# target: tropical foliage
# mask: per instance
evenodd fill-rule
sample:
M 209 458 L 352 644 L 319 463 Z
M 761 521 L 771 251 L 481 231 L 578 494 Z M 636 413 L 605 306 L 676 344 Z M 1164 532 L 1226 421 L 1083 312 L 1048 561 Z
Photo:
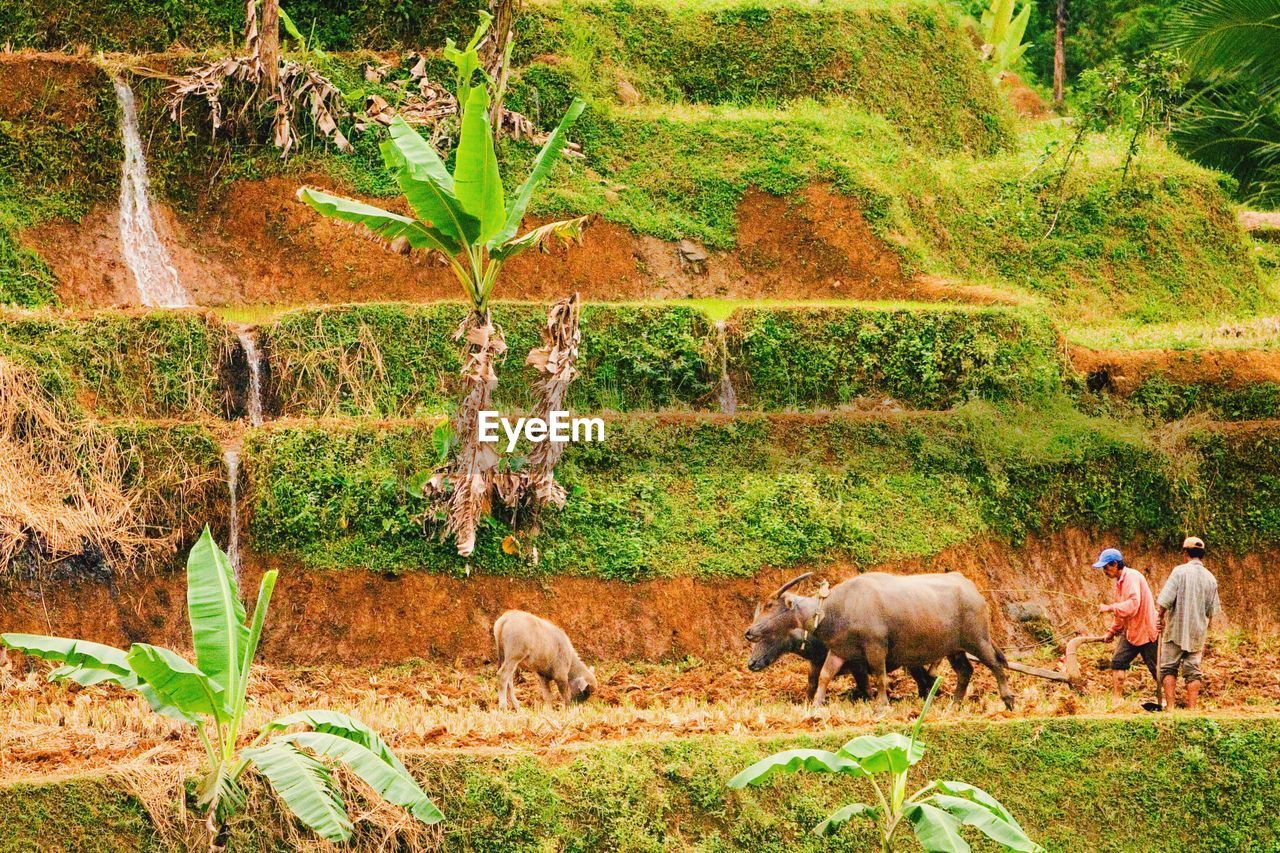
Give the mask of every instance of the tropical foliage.
M 135 642 L 128 651 L 83 640 L 15 633 L 0 635 L 5 647 L 61 664 L 48 676 L 55 681 L 74 681 L 84 687 L 109 683 L 139 693 L 156 713 L 195 727 L 208 759 L 197 789 L 199 804 L 207 810 L 209 827 L 215 838 L 227 819 L 244 807 L 248 796 L 241 780 L 250 767 L 265 778 L 291 811 L 307 826 L 329 841 L 349 840 L 354 828 L 327 761 L 340 763 L 387 801 L 403 807 L 422 823 L 433 824 L 443 816 L 379 735 L 357 719 L 331 710 L 309 710 L 286 715 L 267 723 L 247 747 L 240 748 L 251 668 L 276 580 L 275 570 L 263 575 L 252 619 L 247 618 L 231 563 L 206 528 L 189 555 L 187 570 L 188 608 L 196 661 L 195 665 L 167 648 Z
M 478 526 L 490 509 L 494 493 L 509 506 L 519 500 L 524 479 L 519 472 L 500 468 L 501 461 L 492 446 L 477 441 L 479 412 L 491 409 L 497 362 L 506 352 L 506 342 L 490 317 L 490 301 L 501 269 L 511 258 L 555 238 L 576 239 L 588 217 L 549 222 L 517 236 L 534 193 L 548 177 L 565 147 L 567 129 L 584 110 L 584 103 L 576 98 L 533 162 L 530 173 L 511 198 L 507 200 L 498 165 L 489 113 L 490 89 L 499 87 L 482 68 L 478 48 L 490 21 L 486 14 L 467 47 L 460 49 L 450 40 L 443 54 L 456 68 L 456 97 L 461 115 L 461 129 L 452 174 L 434 148 L 398 116 L 390 126 L 390 138 L 381 145 L 382 156 L 417 218 L 409 217 L 310 188 L 301 188 L 298 197 L 324 215 L 363 226 L 382 239 L 404 241 L 410 248 L 436 252 L 447 260 L 472 308 L 455 335 L 467 348 L 463 364 L 464 398 L 452 422 L 458 448 L 452 459 L 429 483 L 440 499 L 445 530 L 455 538 L 459 555 L 469 556 L 474 550 Z M 577 301 L 549 321 L 542 355 L 530 354 L 531 364 L 561 382 L 567 382 L 573 373 L 571 353 L 576 357 Z M 563 493 L 543 484 L 536 491 L 563 499 Z M 572 329 L 560 322 L 567 315 Z
M 1027 0 L 1015 16 L 1016 0 L 991 0 L 990 5 L 982 12 L 980 20 L 980 32 L 983 42 L 982 52 L 992 75 L 997 77 L 1013 68 L 1025 53 L 1030 44 L 1023 42 L 1033 5 Z
M 908 823 L 923 849 L 932 853 L 967 853 L 971 848 L 959 831 L 965 825 L 976 829 L 1006 850 L 1035 853 L 1044 849 L 1030 839 L 1011 813 L 995 798 L 980 788 L 960 781 L 933 780 L 909 795 L 907 789 L 910 769 L 924 757 L 926 747 L 918 741 L 921 725 L 941 681 L 936 679 L 910 737 L 897 733 L 858 736 L 834 752 L 818 749 L 794 749 L 770 755 L 733 777 L 728 784 L 735 789 L 760 784 L 779 774 L 800 772 L 833 773 L 868 781 L 876 796 L 875 804 L 854 803 L 843 806 L 814 828 L 814 834 L 829 835 L 855 818 L 876 822 L 882 851 L 888 853 L 894 850 L 894 839 L 904 822 Z M 888 776 L 883 786 L 876 778 Z
M 1167 28 L 1168 43 L 1179 50 L 1189 63 L 1198 87 L 1185 106 L 1175 137 L 1181 147 L 1196 160 L 1232 173 L 1239 180 L 1241 195 L 1250 202 L 1272 206 L 1280 201 L 1280 61 L 1280 0 L 1188 0 L 1171 16 Z

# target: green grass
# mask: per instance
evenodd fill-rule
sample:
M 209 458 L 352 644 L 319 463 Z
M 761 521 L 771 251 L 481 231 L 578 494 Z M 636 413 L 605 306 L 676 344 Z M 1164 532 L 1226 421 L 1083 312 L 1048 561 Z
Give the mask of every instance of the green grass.
M 824 307 L 742 308 L 727 317 L 724 337 L 690 300 L 646 303 L 590 304 L 583 307 L 579 376 L 569 388 L 569 404 L 575 411 L 690 409 L 715 409 L 722 364 L 727 365 L 744 407 L 760 410 L 827 408 L 872 396 L 892 396 L 905 406 L 937 409 L 973 398 L 1032 400 L 1059 389 L 1064 368 L 1057 351 L 1057 334 L 1044 316 L 1028 310 L 927 305 L 848 303 Z M 289 311 L 260 328 L 276 391 L 285 414 L 407 416 L 442 413 L 458 398 L 461 348 L 452 336 L 464 311 L 459 303 L 437 303 L 429 305 L 373 304 Z M 539 343 L 546 307 L 529 303 L 499 303 L 494 314 L 509 347 L 496 394 L 500 406 L 529 408 L 531 374 L 522 368 L 524 354 Z
M 223 373 L 232 339 L 228 330 L 214 319 L 196 313 L 159 311 L 138 315 L 105 311 L 85 317 L 50 312 L 0 312 L 0 354 L 38 371 L 48 392 L 79 403 L 92 412 L 106 417 L 157 417 L 222 415 L 225 380 Z
M 1173 540 L 1191 515 L 1217 530 L 1233 532 L 1230 546 L 1246 549 L 1280 538 L 1280 523 L 1265 506 L 1271 458 L 1247 464 L 1236 444 L 1213 445 L 1217 466 L 1240 465 L 1240 479 L 1227 491 L 1192 491 L 1139 424 L 1080 415 L 1064 401 L 1050 407 L 995 409 L 988 404 L 968 406 L 956 413 L 906 418 L 823 417 L 770 419 L 745 415 L 728 422 L 707 419 L 617 418 L 608 421 L 605 442 L 570 444 L 556 475 L 571 491 L 564 511 L 544 512 L 537 537 L 538 564 L 500 552 L 499 543 L 510 527 L 504 513 L 486 524 L 470 570 L 498 575 L 579 575 L 625 580 L 670 576 L 750 576 L 766 566 L 877 562 L 929 555 L 979 536 L 994 535 L 1016 544 L 1028 535 L 1075 527 Z M 456 574 L 463 566 L 449 546 L 423 534 L 424 502 L 405 492 L 407 479 L 434 466 L 429 424 L 276 427 L 250 434 L 244 456 L 254 547 L 319 568 L 363 567 L 391 573 L 419 570 Z M 1260 512 L 1265 523 L 1245 533 Z
M 812 835 L 810 829 L 841 804 L 874 798 L 865 782 L 818 774 L 784 776 L 759 787 L 733 792 L 724 785 L 732 775 L 768 753 L 795 748 L 836 748 L 861 731 L 837 731 L 814 736 L 789 734 L 763 740 L 722 736 L 695 737 L 659 742 L 625 742 L 543 754 L 513 751 L 497 755 L 405 755 L 409 767 L 445 814 L 443 848 L 462 851 L 609 850 L 776 851 L 866 851 L 872 843 L 869 826 L 855 821 L 827 840 Z M 1055 853 L 1102 849 L 1131 853 L 1154 851 L 1271 851 L 1280 839 L 1280 777 L 1272 757 L 1280 747 L 1280 724 L 1273 720 L 1147 718 L 1078 721 L 1060 719 L 926 726 L 922 738 L 927 750 L 914 779 L 958 779 L 984 788 L 1006 805 L 1033 838 Z M 50 843 L 50 828 L 66 849 L 153 849 L 163 846 L 136 803 L 109 782 L 89 779 L 0 788 L 0 847 L 17 850 Z M 231 823 L 231 849 L 283 850 L 286 817 L 271 799 L 254 797 L 251 812 Z M 358 823 L 356 843 L 376 844 L 375 828 Z M 900 839 L 910 850 L 909 830 Z
M 1003 146 L 1012 125 L 1007 107 L 992 89 L 952 11 L 945 6 L 919 2 L 813 4 L 801 2 L 721 3 L 709 7 L 691 3 L 572 2 L 538 4 L 537 13 L 523 18 L 519 46 L 522 60 L 556 55 L 555 65 L 527 69 L 528 76 L 565 78 L 598 103 L 615 99 L 619 81 L 627 81 L 643 98 L 655 103 L 752 104 L 782 105 L 800 98 L 835 98 L 866 113 L 882 116 L 912 142 L 928 147 L 986 153 Z

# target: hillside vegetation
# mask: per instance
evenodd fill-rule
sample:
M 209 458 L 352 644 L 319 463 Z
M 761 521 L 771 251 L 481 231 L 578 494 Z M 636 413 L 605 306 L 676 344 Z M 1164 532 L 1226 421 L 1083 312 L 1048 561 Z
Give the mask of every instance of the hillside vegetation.
M 574 93 L 587 97 L 590 106 L 574 131 L 585 157 L 558 166 L 551 191 L 535 208 L 540 213 L 595 213 L 638 234 L 728 248 L 739 243 L 741 204 L 751 189 L 793 198 L 815 182 L 853 199 L 877 239 L 902 258 L 906 272 L 926 273 L 1043 301 L 1073 324 L 1125 318 L 1140 324 L 1174 319 L 1190 308 L 1205 316 L 1248 316 L 1275 304 L 1233 219 L 1220 176 L 1191 165 L 1156 142 L 1146 145 L 1135 168 L 1122 183 L 1123 140 L 1094 136 L 1060 190 L 1056 163 L 1071 130 L 1052 124 L 1020 129 L 978 63 L 955 13 L 930 3 L 733 3 L 695 9 L 676 3 L 559 2 L 533 5 L 523 20 L 509 103 L 546 127 L 558 117 Z M 50 271 L 16 238 L 20 230 L 54 218 L 76 219 L 117 194 L 119 149 L 110 81 L 88 64 L 14 59 L 0 87 L 0 160 L 0 294 L 17 305 L 47 304 L 58 296 Z M 382 171 L 375 132 L 354 133 L 355 152 L 341 155 L 315 143 L 285 164 L 272 151 L 238 141 L 211 142 L 193 117 L 181 131 L 166 117 L 158 80 L 135 78 L 155 191 L 203 229 L 233 185 L 278 175 L 300 183 L 324 173 L 338 188 L 380 198 L 397 192 Z M 102 48 L 159 49 L 180 42 L 222 51 L 234 10 L 212 2 L 158 8 L 155 27 L 114 27 L 144 11 L 108 5 L 60 15 L 26 0 L 9 9 L 19 45 L 55 46 L 91 31 Z M 316 20 L 316 38 L 328 49 L 440 46 L 445 35 L 461 35 L 466 6 L 436 3 L 399 19 L 372 4 L 336 14 L 302 5 L 291 12 L 304 32 Z M 365 80 L 363 65 L 381 60 L 368 52 L 331 53 L 316 60 L 357 106 L 368 95 L 395 96 L 384 84 Z M 533 148 L 509 141 L 501 154 L 517 166 L 504 172 L 517 181 Z M 184 61 L 175 56 L 115 61 L 176 70 Z M 442 60 L 432 56 L 427 67 L 442 80 L 449 74 Z

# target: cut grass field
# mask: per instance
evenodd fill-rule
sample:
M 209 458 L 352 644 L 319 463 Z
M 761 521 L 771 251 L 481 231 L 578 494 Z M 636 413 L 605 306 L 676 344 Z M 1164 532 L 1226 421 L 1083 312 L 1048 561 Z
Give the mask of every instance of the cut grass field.
M 903 671 L 893 674 L 891 692 L 895 699 L 887 715 L 868 702 L 851 700 L 852 679 L 839 678 L 827 708 L 813 710 L 804 705 L 807 663 L 790 655 L 760 674 L 747 671 L 745 644 L 742 658 L 707 661 L 691 658 L 669 663 L 595 661 L 600 688 L 593 700 L 548 714 L 530 675 L 518 689 L 523 709 L 508 713 L 497 709 L 494 666 L 457 666 L 420 660 L 378 667 L 321 666 L 257 667 L 246 731 L 300 707 L 328 707 L 348 711 L 381 732 L 396 751 L 491 752 L 522 746 L 539 749 L 580 747 L 604 741 L 659 740 L 697 734 L 768 736 L 786 732 L 818 734 L 830 729 L 909 723 L 921 710 L 914 683 Z M 0 704 L 8 724 L 0 734 L 0 784 L 101 770 L 132 762 L 144 755 L 160 764 L 190 766 L 203 755 L 193 730 L 154 714 L 132 694 L 108 686 L 83 689 L 48 683 L 35 671 L 0 675 L 4 689 Z M 1109 672 L 1102 671 L 1112 647 L 1090 644 L 1080 654 L 1087 681 L 1081 695 L 1058 683 L 1010 672 L 1018 706 L 1012 714 L 1003 708 L 991 673 L 977 665 L 968 700 L 962 707 L 939 701 L 929 718 L 936 723 L 970 723 L 1058 717 L 1127 718 L 1142 714 L 1138 704 L 1151 696 L 1150 678 L 1139 667 L 1129 675 L 1127 696 L 1116 704 L 1109 696 Z M 1280 647 L 1270 640 L 1260 643 L 1231 637 L 1219 639 L 1206 654 L 1204 712 L 1219 717 L 1275 716 L 1280 710 Z M 1056 654 L 1046 647 L 1018 659 L 1045 668 L 1056 668 Z M 954 673 L 943 663 L 944 694 L 954 683 Z

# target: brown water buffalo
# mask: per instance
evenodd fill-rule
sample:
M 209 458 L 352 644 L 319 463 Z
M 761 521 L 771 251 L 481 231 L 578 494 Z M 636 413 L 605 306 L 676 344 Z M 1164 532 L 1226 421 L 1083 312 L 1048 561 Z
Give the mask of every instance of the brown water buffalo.
M 902 575 L 875 572 L 858 575 L 835 586 L 824 596 L 801 596 L 787 590 L 811 576 L 809 572 L 785 584 L 759 610 L 745 637 L 749 642 L 780 641 L 795 630 L 806 632 L 825 646 L 829 652 L 819 673 L 813 704 L 820 707 L 825 701 L 828 682 L 850 661 L 864 661 L 879 690 L 878 702 L 888 704 L 887 674 L 891 660 L 897 666 L 922 667 L 945 657 L 958 675 L 954 701 L 963 701 L 973 669 L 965 654 L 971 654 L 993 671 L 1005 706 L 1013 709 L 1013 696 L 1004 674 L 1005 656 L 991 641 L 988 605 L 973 583 L 959 573 Z

